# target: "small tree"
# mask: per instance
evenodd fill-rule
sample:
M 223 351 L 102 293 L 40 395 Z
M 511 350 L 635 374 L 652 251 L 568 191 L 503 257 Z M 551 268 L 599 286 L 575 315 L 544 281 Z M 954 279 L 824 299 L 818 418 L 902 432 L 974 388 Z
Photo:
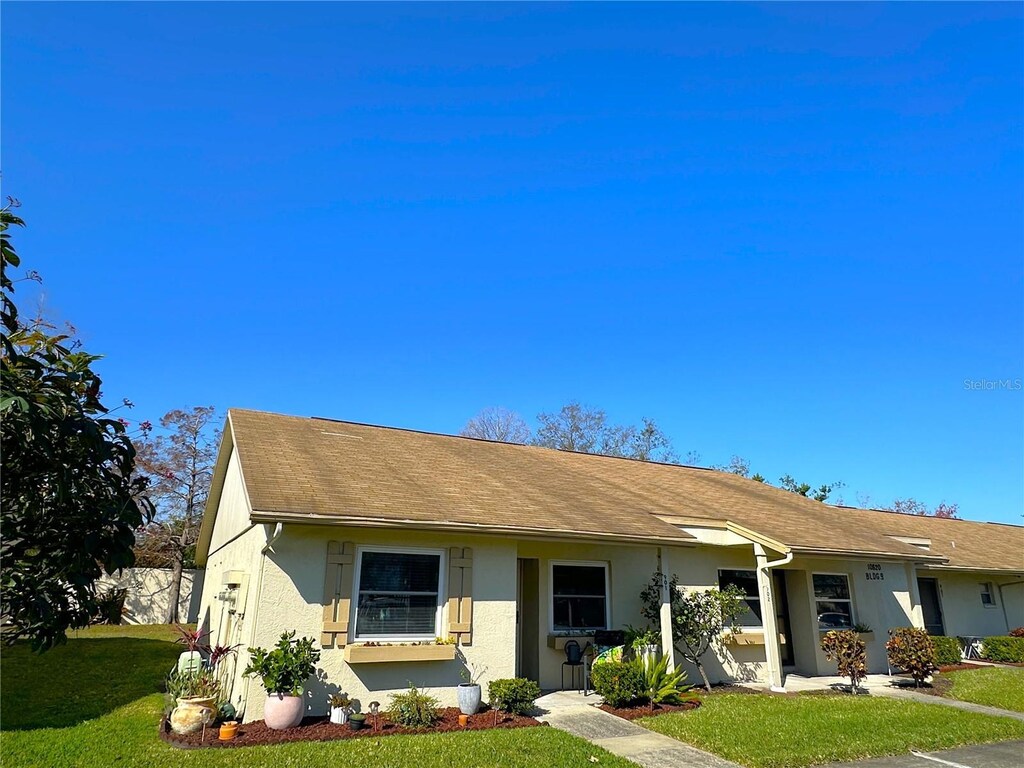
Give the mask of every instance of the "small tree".
M 711 687 L 701 659 L 713 644 L 720 641 L 722 630 L 734 627 L 736 621 L 747 609 L 744 593 L 732 584 L 725 589 L 693 590 L 684 593 L 678 586 L 678 576 L 673 575 L 668 585 L 670 598 L 673 643 L 685 660 L 697 666 L 706 690 L 710 691 Z M 642 616 L 655 625 L 660 622 L 662 585 L 665 575 L 656 571 L 647 587 L 641 592 Z
M 475 416 L 469 420 L 460 432 L 460 436 L 477 438 L 495 441 L 524 444 L 530 440 L 530 430 L 524 419 L 519 414 L 502 407 L 490 407 L 482 410 Z
M 890 639 L 885 643 L 890 664 L 909 673 L 915 681 L 915 687 L 919 687 L 926 677 L 936 670 L 936 649 L 926 630 L 912 627 L 893 628 L 889 632 Z
M 838 670 L 840 676 L 849 677 L 851 681 L 851 693 L 856 693 L 860 682 L 866 674 L 866 645 L 856 632 L 851 630 L 833 630 L 826 633 L 822 640 L 821 647 L 825 654 L 827 659 L 836 661 Z

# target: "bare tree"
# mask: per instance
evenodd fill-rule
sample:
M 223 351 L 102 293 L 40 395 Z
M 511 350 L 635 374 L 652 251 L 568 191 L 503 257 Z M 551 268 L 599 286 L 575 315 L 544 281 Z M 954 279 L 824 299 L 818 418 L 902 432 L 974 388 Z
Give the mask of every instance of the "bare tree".
M 562 450 L 589 453 L 600 453 L 602 448 L 607 446 L 607 419 L 604 411 L 583 406 L 578 402 L 572 402 L 562 407 L 558 413 L 539 413 L 537 418 L 540 425 L 533 441 L 535 445 Z
M 464 436 L 504 442 L 524 444 L 530 440 L 530 429 L 520 415 L 503 407 L 489 407 L 482 410 L 475 416 L 468 421 L 459 434 Z
M 929 509 L 927 505 L 913 498 L 895 499 L 891 505 L 883 508 L 893 512 L 922 516 L 930 516 L 951 519 L 958 519 L 958 505 L 941 502 L 933 509 Z
M 674 450 L 670 439 L 657 425 L 654 420 L 644 417 L 642 421 L 643 426 L 639 429 L 633 431 L 631 457 L 643 461 L 656 461 L 666 463 L 678 463 L 678 456 Z
M 193 558 L 203 512 L 210 487 L 220 433 L 212 427 L 215 411 L 214 407 L 194 407 L 187 410 L 173 410 L 164 415 L 160 423 L 166 433 L 146 439 L 139 445 L 138 466 L 149 478 L 148 494 L 157 509 L 154 521 L 143 530 L 137 546 L 142 561 L 153 565 L 162 564 L 172 569 L 167 623 L 177 623 L 182 574 L 186 561 Z
M 730 459 L 728 463 L 721 465 L 715 465 L 711 468 L 716 470 L 726 472 L 744 477 L 750 477 L 750 465 L 749 461 L 742 457 L 734 454 Z

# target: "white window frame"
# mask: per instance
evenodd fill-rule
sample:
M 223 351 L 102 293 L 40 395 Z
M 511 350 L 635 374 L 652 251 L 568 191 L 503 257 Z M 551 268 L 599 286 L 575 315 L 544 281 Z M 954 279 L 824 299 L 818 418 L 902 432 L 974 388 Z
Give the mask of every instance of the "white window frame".
M 757 600 L 758 604 L 761 605 L 762 611 L 761 624 L 748 626 L 744 625 L 738 625 L 741 631 L 746 632 L 755 632 L 764 630 L 763 613 L 763 605 L 761 599 L 759 587 L 753 596 L 745 595 L 746 600 Z M 722 573 L 728 571 L 750 573 L 754 575 L 755 583 L 757 582 L 757 573 L 756 569 L 746 568 L 718 568 L 718 588 L 721 589 Z
M 995 593 L 995 587 L 993 582 L 980 582 L 981 591 L 980 592 L 982 605 L 986 608 L 997 608 Z M 987 594 L 989 598 L 989 602 L 985 602 L 985 595 Z
M 444 605 L 447 601 L 446 583 L 447 567 L 446 560 L 447 550 L 439 548 L 416 548 L 373 545 L 357 547 L 352 602 L 353 642 L 419 642 L 427 640 L 433 640 L 442 635 Z M 439 556 L 438 590 L 434 632 L 429 635 L 401 635 L 384 637 L 378 636 L 363 636 L 359 634 L 358 620 L 362 557 L 364 552 L 378 552 L 392 554 L 435 554 Z
M 611 627 L 611 600 L 609 563 L 605 561 L 559 560 L 550 560 L 548 571 L 548 588 L 549 628 L 552 633 L 576 632 L 582 635 L 588 632 L 606 630 Z M 604 628 L 578 629 L 556 629 L 554 619 L 554 607 L 555 595 L 553 574 L 555 566 L 584 567 L 600 567 L 604 570 L 605 592 L 605 624 Z
M 850 625 L 850 629 L 857 624 L 857 619 L 854 602 L 853 581 L 848 573 L 840 572 L 824 572 L 816 571 L 811 573 L 811 595 L 814 600 L 814 621 L 817 626 L 818 622 L 818 603 L 822 601 L 831 602 L 848 602 L 850 609 Z M 814 585 L 814 576 L 818 575 L 827 576 L 843 576 L 846 580 L 849 599 L 835 598 L 818 598 L 815 592 Z M 819 624 L 818 631 L 830 631 L 821 629 Z

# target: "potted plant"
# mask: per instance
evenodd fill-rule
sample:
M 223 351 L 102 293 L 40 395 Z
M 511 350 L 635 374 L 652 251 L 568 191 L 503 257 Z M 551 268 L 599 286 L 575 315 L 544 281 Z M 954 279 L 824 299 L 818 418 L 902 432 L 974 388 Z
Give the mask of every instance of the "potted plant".
M 204 665 L 202 651 L 208 651 L 210 646 L 205 642 L 210 632 L 205 632 L 200 629 L 192 630 L 180 624 L 176 624 L 179 636 L 176 642 L 185 645 L 187 650 L 180 654 L 177 666 L 178 672 L 185 672 L 196 671 Z
M 213 721 L 216 716 L 218 696 L 220 692 L 220 684 L 213 671 L 201 665 L 198 669 L 182 671 L 176 668 L 167 679 L 166 687 L 168 693 L 174 700 L 176 705 L 172 711 L 169 719 L 172 730 L 178 734 L 187 734 L 200 730 L 204 725 Z
M 329 695 L 329 700 L 330 714 L 329 719 L 331 723 L 341 725 L 345 724 L 350 708 L 351 702 L 349 698 L 343 694 L 339 693 Z
M 310 638 L 294 639 L 295 631 L 283 633 L 276 646 L 271 650 L 260 648 L 249 648 L 250 660 L 243 674 L 250 677 L 259 677 L 268 695 L 264 707 L 264 720 L 269 728 L 283 730 L 298 725 L 303 718 L 304 708 L 302 696 L 304 684 L 314 672 L 321 653 L 313 647 L 314 640 Z
M 654 661 L 660 653 L 661 647 L 661 636 L 659 631 L 651 628 L 638 629 L 627 625 L 625 632 L 626 636 L 626 644 L 637 658 Z
M 460 673 L 466 682 L 459 684 L 457 688 L 457 698 L 460 711 L 466 715 L 472 715 L 478 712 L 481 702 L 481 687 L 478 681 L 480 677 L 486 669 L 479 670 L 467 664 Z
M 348 715 L 348 725 L 351 730 L 359 730 L 363 728 L 365 724 L 365 714 L 360 712 L 353 712 Z

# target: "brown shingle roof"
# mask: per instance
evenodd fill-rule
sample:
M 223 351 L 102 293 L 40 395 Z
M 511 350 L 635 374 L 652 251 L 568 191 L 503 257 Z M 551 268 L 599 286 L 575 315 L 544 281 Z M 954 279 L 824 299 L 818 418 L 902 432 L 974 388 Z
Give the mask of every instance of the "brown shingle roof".
M 893 521 L 890 513 L 834 507 L 734 475 L 700 468 L 658 464 L 360 424 L 286 416 L 246 410 L 230 410 L 229 419 L 254 514 L 368 519 L 389 522 L 472 525 L 588 533 L 625 538 L 692 541 L 692 537 L 656 516 L 732 521 L 798 550 L 848 551 L 916 557 L 940 554 L 974 566 L 1016 568 L 1023 546 L 1010 553 L 1015 541 L 1024 542 L 1024 528 L 931 519 L 924 523 L 964 525 L 953 554 L 932 534 L 933 550 L 929 553 L 891 538 L 915 521 Z

